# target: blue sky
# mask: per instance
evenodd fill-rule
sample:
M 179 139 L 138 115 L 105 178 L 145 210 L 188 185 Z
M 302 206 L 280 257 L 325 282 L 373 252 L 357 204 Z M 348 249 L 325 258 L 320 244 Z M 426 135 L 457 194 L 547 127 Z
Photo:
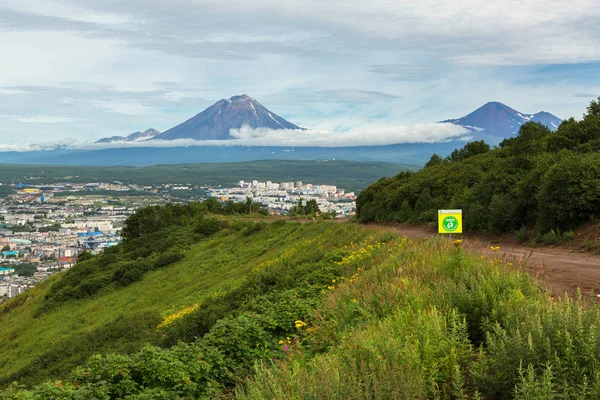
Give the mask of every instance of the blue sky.
M 318 132 L 354 132 L 355 136 L 376 135 L 379 130 L 393 136 L 392 127 L 402 127 L 398 140 L 415 141 L 424 133 L 423 124 L 463 116 L 486 102 L 500 101 L 524 113 L 546 110 L 562 118 L 581 117 L 590 101 L 600 95 L 600 9 L 594 0 L 502 0 L 474 1 L 304 0 L 296 1 L 138 0 L 2 0 L 0 10 L 0 145 L 19 145 L 29 143 L 80 142 L 152 128 L 163 131 L 192 116 L 224 97 L 246 93 L 291 122 Z

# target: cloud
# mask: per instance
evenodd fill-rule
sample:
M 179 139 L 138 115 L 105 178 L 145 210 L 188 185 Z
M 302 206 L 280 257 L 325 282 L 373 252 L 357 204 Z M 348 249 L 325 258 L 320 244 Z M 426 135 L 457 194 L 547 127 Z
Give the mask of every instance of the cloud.
M 344 1 L 332 0 L 277 1 L 273 0 L 124 0 L 3 0 L 0 5 L 0 53 L 7 62 L 0 63 L 0 115 L 56 115 L 72 119 L 70 124 L 29 123 L 27 138 L 99 137 L 125 134 L 150 126 L 165 131 L 220 99 L 246 92 L 295 124 L 339 131 L 383 120 L 401 121 L 404 125 L 458 117 L 497 97 L 520 111 L 544 109 L 558 115 L 580 115 L 589 97 L 564 96 L 564 92 L 584 94 L 597 89 L 600 54 L 599 38 L 600 12 L 595 0 L 491 0 L 483 2 L 475 0 Z M 23 139 L 22 122 L 5 118 L 0 126 L 0 141 Z
M 6 88 L 0 88 L 0 95 L 14 95 L 27 94 L 28 92 L 23 90 Z
M 597 94 L 585 93 L 578 93 L 574 94 L 574 97 L 581 98 L 596 98 L 600 97 L 600 94 L 596 93 Z
M 53 146 L 49 147 L 45 147 L 37 144 L 10 144 L 0 143 L 0 152 L 20 152 L 39 151 L 44 149 L 49 150 L 53 148 Z
M 90 101 L 90 104 L 96 107 L 115 113 L 120 114 L 138 116 L 149 115 L 158 111 L 153 108 L 145 105 L 138 101 L 131 99 L 118 100 L 117 98 L 112 100 L 96 100 Z
M 386 79 L 398 81 L 408 81 L 421 78 L 426 74 L 432 72 L 433 68 L 428 66 L 413 65 L 407 64 L 384 64 L 382 65 L 369 65 L 368 70 L 373 73 L 385 75 Z
M 30 124 L 49 124 L 66 123 L 81 120 L 76 118 L 63 117 L 55 116 L 27 116 L 5 115 L 0 115 L 0 118 L 8 119 L 19 122 Z
M 353 128 L 343 132 L 320 130 L 312 130 L 298 131 L 255 129 L 245 126 L 240 129 L 231 130 L 230 134 L 237 139 L 234 141 L 244 145 L 267 146 L 271 145 L 284 146 L 347 147 L 356 146 L 377 146 L 404 143 L 430 143 L 441 142 L 462 137 L 471 133 L 461 126 L 445 123 L 429 123 L 413 125 L 373 124 L 366 126 Z
M 356 128 L 343 132 L 338 132 L 323 130 L 273 130 L 261 128 L 255 129 L 245 126 L 239 129 L 231 129 L 230 134 L 236 139 L 228 140 L 208 140 L 200 141 L 189 139 L 180 139 L 171 141 L 153 140 L 137 142 L 92 143 L 73 140 L 66 140 L 60 143 L 35 145 L 0 145 L 0 151 L 27 151 L 56 149 L 57 148 L 75 150 L 96 150 L 108 148 L 167 147 L 212 146 L 257 146 L 280 147 L 344 147 L 367 146 L 381 146 L 404 143 L 430 143 L 443 142 L 451 140 L 466 140 L 471 138 L 472 132 L 460 126 L 447 123 L 431 123 L 407 126 L 403 125 L 377 124 Z
M 79 7 L 76 3 L 65 1 L 43 0 L 3 0 L 2 8 L 23 13 L 68 20 L 71 21 L 88 23 L 97 25 L 114 26 L 129 25 L 135 22 L 139 23 L 141 21 L 136 21 L 126 15 L 120 13 L 95 11 L 85 7 Z
M 294 89 L 270 96 L 270 101 L 276 104 L 302 104 L 325 103 L 351 104 L 382 101 L 383 102 L 393 101 L 402 99 L 402 97 L 397 95 L 381 91 L 354 89 L 342 89 L 312 90 L 305 88 L 301 89 Z

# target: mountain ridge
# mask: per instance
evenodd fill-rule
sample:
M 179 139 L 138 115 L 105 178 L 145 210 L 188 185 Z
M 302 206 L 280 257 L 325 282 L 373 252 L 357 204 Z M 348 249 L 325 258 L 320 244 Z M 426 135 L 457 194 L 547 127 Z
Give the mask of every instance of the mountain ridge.
M 160 134 L 161 132 L 155 129 L 151 128 L 142 132 L 138 131 L 131 134 L 127 136 L 115 136 L 103 138 L 96 141 L 95 143 L 103 143 L 126 142 L 139 142 L 149 140 L 156 136 Z

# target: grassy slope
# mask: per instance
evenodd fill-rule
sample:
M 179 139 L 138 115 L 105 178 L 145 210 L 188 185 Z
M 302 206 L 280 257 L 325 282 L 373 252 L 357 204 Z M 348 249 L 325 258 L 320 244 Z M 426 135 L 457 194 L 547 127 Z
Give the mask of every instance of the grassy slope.
M 330 399 L 426 398 L 487 399 L 545 399 L 549 398 L 598 399 L 600 395 L 600 308 L 578 300 L 549 298 L 530 279 L 496 256 L 492 260 L 463 251 L 460 241 L 453 243 L 445 238 L 405 240 L 396 233 L 348 224 L 324 223 L 293 225 L 276 223 L 256 235 L 233 238 L 229 243 L 214 241 L 204 251 L 226 250 L 247 251 L 234 246 L 263 247 L 260 240 L 281 240 L 269 246 L 277 249 L 257 256 L 253 274 L 264 277 L 255 281 L 276 287 L 292 276 L 284 273 L 305 266 L 302 271 L 324 271 L 332 267 L 342 272 L 337 279 L 328 279 L 313 310 L 301 318 L 306 324 L 289 333 L 263 335 L 275 321 L 269 318 L 282 316 L 291 323 L 298 318 L 285 306 L 297 307 L 296 296 L 269 303 L 265 298 L 239 315 L 225 320 L 202 339 L 189 346 L 176 345 L 168 350 L 148 349 L 134 360 L 122 360 L 110 356 L 100 358 L 75 372 L 63 383 L 48 383 L 33 390 L 43 398 L 70 399 L 90 398 L 99 389 L 122 394 L 124 378 L 132 398 L 215 398 L 215 392 L 202 391 L 211 372 L 206 369 L 207 345 L 217 348 L 229 359 L 236 356 L 247 361 L 255 360 L 255 370 L 237 375 L 233 381 L 238 387 L 225 398 Z M 4 399 L 30 399 L 32 393 L 24 391 L 17 396 L 0 397 Z M 189 305 L 197 298 L 182 295 L 181 305 Z M 234 283 L 235 276 L 219 277 Z M 139 286 L 154 278 L 153 274 L 142 281 Z M 186 366 L 195 363 L 201 371 Z M 188 258 L 179 265 L 194 261 Z
M 275 256 L 298 241 L 318 234 L 323 230 L 337 228 L 329 225 L 307 226 L 297 224 L 288 224 L 264 230 L 251 236 L 223 232 L 192 246 L 184 260 L 166 269 L 150 273 L 143 280 L 123 289 L 87 300 L 71 302 L 38 318 L 32 316 L 52 281 L 48 281 L 26 294 L 34 298 L 14 310 L 0 317 L 0 379 L 5 379 L 55 347 L 63 345 L 75 336 L 90 332 L 92 338 L 95 332 L 121 316 L 147 311 L 164 315 L 190 304 L 200 301 L 208 295 L 235 283 L 243 278 L 256 265 Z M 88 355 L 83 355 L 73 363 L 84 361 Z M 138 338 L 144 340 L 152 339 L 151 335 Z
M 396 250 L 380 257 L 354 281 L 345 281 L 329 294 L 315 314 L 302 341 L 279 362 L 258 365 L 255 375 L 236 391 L 236 398 L 247 399 L 283 398 L 296 399 L 374 399 L 387 398 L 424 399 L 428 398 L 487 399 L 596 399 L 600 394 L 600 309 L 579 299 L 553 299 L 539 289 L 528 276 L 507 267 L 507 262 L 499 258 L 490 259 L 463 252 L 460 244 L 438 238 L 432 240 L 410 239 Z

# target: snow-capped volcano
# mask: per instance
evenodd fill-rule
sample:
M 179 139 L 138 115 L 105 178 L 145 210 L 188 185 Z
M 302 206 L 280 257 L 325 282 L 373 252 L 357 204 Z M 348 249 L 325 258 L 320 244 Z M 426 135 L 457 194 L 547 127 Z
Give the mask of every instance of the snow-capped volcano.
M 302 129 L 270 111 L 255 100 L 245 94 L 238 96 L 234 96 L 229 99 L 223 99 L 190 119 L 154 137 L 154 139 L 170 140 L 181 139 L 208 140 L 223 140 L 236 139 L 230 135 L 230 130 L 247 126 L 251 128 L 265 128 L 274 130 L 285 129 Z
M 517 135 L 522 125 L 528 122 L 536 122 L 548 127 L 552 131 L 556 131 L 558 127 L 562 122 L 561 119 L 547 112 L 542 111 L 535 114 L 528 114 L 519 112 L 506 105 L 499 102 L 489 102 L 471 113 L 461 118 L 442 121 L 441 122 L 457 124 L 472 130 L 476 136 L 485 139 L 500 140 Z

